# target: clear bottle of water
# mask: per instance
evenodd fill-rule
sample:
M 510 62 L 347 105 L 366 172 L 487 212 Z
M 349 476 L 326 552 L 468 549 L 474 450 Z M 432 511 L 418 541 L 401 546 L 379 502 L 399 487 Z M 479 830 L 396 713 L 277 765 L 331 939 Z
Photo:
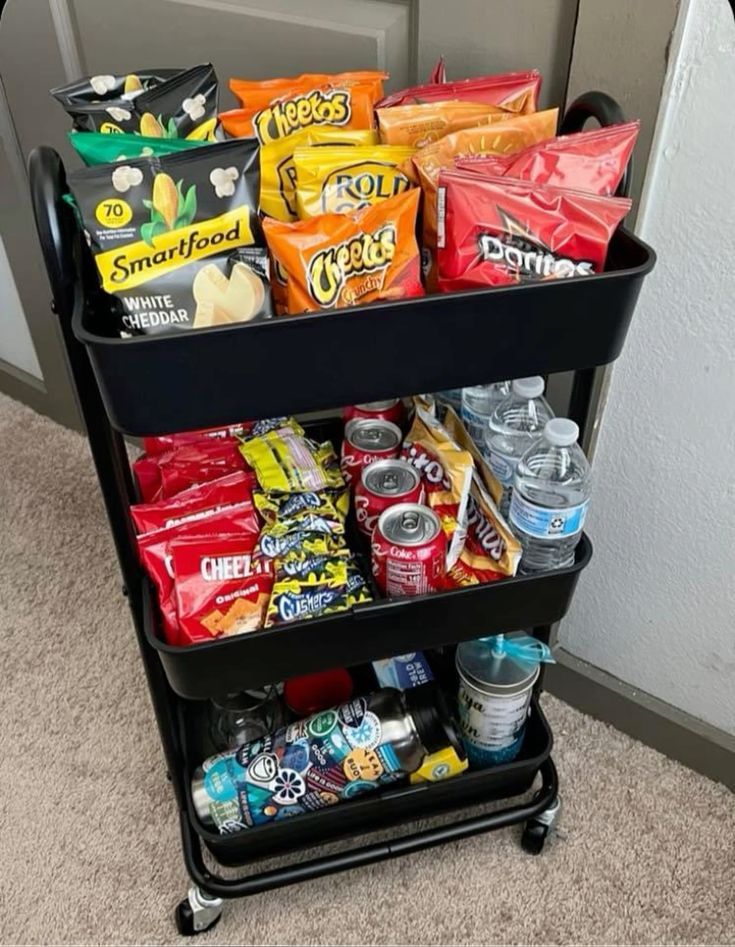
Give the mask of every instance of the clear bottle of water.
M 579 429 L 577 423 L 565 418 L 555 418 L 546 423 L 542 436 L 523 454 L 517 465 L 510 508 L 510 525 L 524 547 L 519 570 L 525 575 L 566 567 L 573 564 L 575 549 L 580 539 L 588 507 L 591 488 L 591 471 L 585 455 L 577 444 Z
M 489 418 L 495 409 L 510 394 L 510 381 L 502 381 L 491 384 L 468 387 L 462 389 L 461 405 L 461 418 L 468 432 L 480 450 L 485 452 L 485 432 Z
M 544 381 L 541 375 L 512 380 L 510 395 L 501 402 L 489 418 L 484 451 L 493 472 L 503 487 L 500 508 L 503 515 L 508 515 L 515 471 L 519 459 L 541 434 L 547 421 L 555 416 L 544 396 Z
M 461 410 L 462 393 L 462 389 L 458 388 L 435 392 L 434 396 L 438 404 L 444 407 L 451 407 L 459 414 Z

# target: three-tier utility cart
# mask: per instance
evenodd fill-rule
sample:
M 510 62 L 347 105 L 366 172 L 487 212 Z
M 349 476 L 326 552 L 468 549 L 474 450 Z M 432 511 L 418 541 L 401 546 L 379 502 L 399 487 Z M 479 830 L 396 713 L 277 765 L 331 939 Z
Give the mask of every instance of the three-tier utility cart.
M 207 930 L 219 920 L 224 899 L 253 894 L 519 823 L 525 850 L 539 853 L 559 807 L 557 774 L 551 757 L 552 736 L 535 694 L 521 754 L 511 763 L 465 773 L 448 781 L 392 787 L 331 808 L 227 836 L 212 833 L 197 819 L 190 793 L 191 775 L 207 754 L 207 699 L 322 669 L 361 666 L 377 658 L 442 647 L 448 668 L 456 642 L 526 628 L 548 642 L 551 625 L 565 615 L 579 576 L 591 558 L 591 543 L 583 535 L 572 566 L 554 572 L 402 600 L 374 600 L 340 614 L 182 648 L 167 644 L 160 633 L 156 599 L 138 561 L 128 506 L 136 500 L 123 435 L 154 435 L 337 406 L 537 374 L 575 371 L 569 414 L 583 427 L 588 414 L 594 369 L 619 356 L 642 282 L 655 263 L 652 250 L 623 228 L 615 234 L 604 274 L 579 279 L 422 298 L 187 333 L 125 339 L 97 335 L 91 319 L 99 294 L 96 274 L 74 214 L 65 199 L 65 169 L 55 151 L 40 147 L 30 157 L 33 206 L 53 293 L 52 309 L 58 319 L 115 543 L 179 816 L 185 863 L 193 884 L 175 912 L 178 930 L 187 935 Z M 433 828 L 415 828 L 388 841 L 366 841 L 339 851 L 234 878 L 217 875 L 205 863 L 204 848 L 223 866 L 245 866 L 266 858 L 448 812 L 455 817 Z M 623 120 L 618 106 L 606 95 L 593 92 L 577 100 L 567 112 L 562 131 L 577 131 L 592 117 L 604 124 Z M 493 800 L 508 800 L 502 808 L 469 817 L 463 809 Z M 319 435 L 340 436 L 338 418 L 320 422 Z M 531 798 L 528 794 L 539 774 L 541 784 Z

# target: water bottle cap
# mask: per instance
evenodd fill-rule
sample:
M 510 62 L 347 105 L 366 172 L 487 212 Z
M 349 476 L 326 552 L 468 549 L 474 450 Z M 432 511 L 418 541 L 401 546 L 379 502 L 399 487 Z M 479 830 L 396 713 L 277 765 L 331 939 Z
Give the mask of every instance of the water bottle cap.
M 566 418 L 553 418 L 546 423 L 544 430 L 544 436 L 549 443 L 555 446 L 566 447 L 573 445 L 577 442 L 579 435 L 579 426 L 573 421 Z
M 530 376 L 530 377 L 515 379 L 512 383 L 512 389 L 513 393 L 521 397 L 529 399 L 541 396 L 544 390 L 544 379 L 540 376 Z

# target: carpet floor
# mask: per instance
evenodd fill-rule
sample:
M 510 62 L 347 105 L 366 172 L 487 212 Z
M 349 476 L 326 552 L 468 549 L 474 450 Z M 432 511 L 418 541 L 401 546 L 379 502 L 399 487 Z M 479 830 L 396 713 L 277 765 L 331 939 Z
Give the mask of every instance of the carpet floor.
M 177 944 L 172 911 L 187 888 L 175 815 L 143 676 L 85 440 L 0 395 L 0 590 L 2 687 L 0 691 L 0 936 L 1 944 Z M 554 727 L 564 806 L 560 834 L 538 859 L 521 852 L 516 828 L 229 904 L 218 928 L 198 940 L 204 944 L 721 944 L 735 940 L 735 809 L 730 792 L 547 695 L 543 704 Z

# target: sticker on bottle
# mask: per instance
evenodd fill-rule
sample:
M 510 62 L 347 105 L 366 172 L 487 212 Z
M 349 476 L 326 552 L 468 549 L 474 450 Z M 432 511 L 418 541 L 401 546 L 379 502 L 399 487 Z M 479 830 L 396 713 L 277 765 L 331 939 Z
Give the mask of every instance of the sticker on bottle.
M 517 459 L 511 455 L 505 455 L 494 450 L 490 450 L 488 458 L 489 464 L 492 472 L 501 484 L 505 486 L 512 486 L 513 479 L 517 463 Z
M 509 517 L 512 525 L 531 537 L 542 539 L 564 538 L 574 536 L 583 529 L 589 502 L 566 508 L 554 509 L 538 506 L 525 499 L 515 490 L 512 496 Z

